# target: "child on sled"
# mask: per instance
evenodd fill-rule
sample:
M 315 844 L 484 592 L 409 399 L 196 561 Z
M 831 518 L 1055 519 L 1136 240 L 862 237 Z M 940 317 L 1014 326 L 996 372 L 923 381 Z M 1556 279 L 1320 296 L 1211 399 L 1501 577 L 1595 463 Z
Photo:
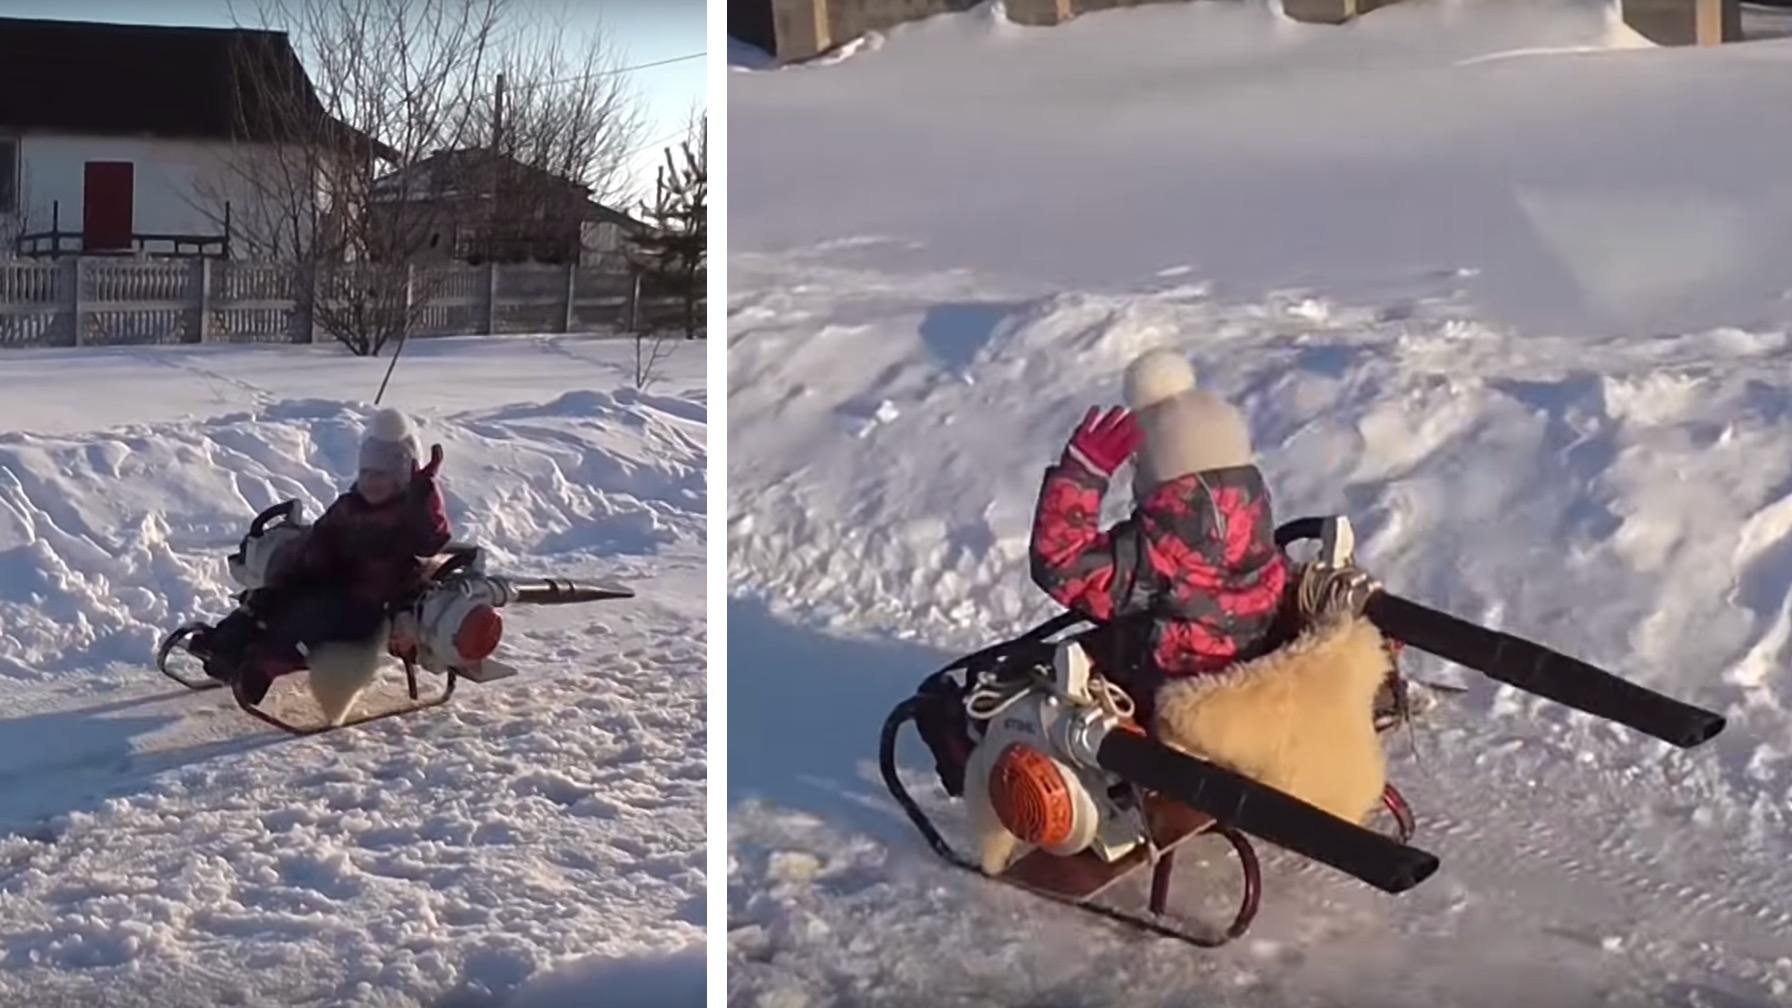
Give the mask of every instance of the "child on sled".
M 1126 408 L 1090 409 L 1044 477 L 1031 536 L 1032 579 L 1058 603 L 1103 626 L 1090 646 L 1096 670 L 1127 689 L 1135 701 L 1138 720 L 1164 743 L 1229 767 L 1359 823 L 1380 803 L 1386 766 L 1375 728 L 1374 700 L 1394 668 L 1379 631 L 1355 611 L 1312 619 L 1292 602 L 1299 575 L 1276 547 L 1270 495 L 1241 413 L 1197 384 L 1189 361 L 1169 351 L 1151 351 L 1134 360 L 1125 374 Z M 1109 529 L 1099 527 L 1100 504 L 1117 469 L 1132 462 L 1132 513 Z
M 193 645 L 210 677 L 230 684 L 247 704 L 259 705 L 275 677 L 301 663 L 308 669 L 311 690 L 329 723 L 338 723 L 371 682 L 384 655 L 389 632 L 388 606 L 420 585 L 425 561 L 448 545 L 451 534 L 436 476 L 443 457 L 440 446 L 433 446 L 429 463 L 420 465 L 418 443 L 404 414 L 387 408 L 376 413 L 360 446 L 357 477 L 278 563 L 267 588 L 250 593 L 239 608 Z

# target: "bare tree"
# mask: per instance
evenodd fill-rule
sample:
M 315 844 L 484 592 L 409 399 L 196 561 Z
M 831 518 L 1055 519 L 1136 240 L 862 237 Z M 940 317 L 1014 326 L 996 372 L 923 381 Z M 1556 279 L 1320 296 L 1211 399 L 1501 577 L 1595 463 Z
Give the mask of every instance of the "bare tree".
M 484 230 L 492 239 L 486 257 L 502 261 L 533 259 L 555 261 L 576 260 L 580 250 L 580 225 L 590 214 L 590 203 L 611 204 L 629 185 L 627 159 L 636 152 L 643 129 L 637 98 L 601 23 L 595 22 L 583 35 L 573 32 L 564 11 L 558 19 L 541 19 L 512 39 L 503 52 L 496 70 L 504 84 L 489 133 L 460 137 L 457 148 L 491 150 Z
M 656 326 L 639 326 L 638 317 L 634 335 L 634 359 L 633 382 L 635 389 L 644 391 L 660 378 L 660 366 L 672 354 L 673 346 L 665 339 L 665 331 Z M 634 285 L 632 297 L 636 313 L 640 311 L 642 276 L 638 272 L 634 277 Z
M 677 305 L 678 327 L 687 339 L 696 339 L 701 331 L 707 281 L 707 114 L 694 115 L 685 140 L 665 151 L 665 162 L 658 171 L 653 200 L 644 206 L 642 214 L 647 226 L 631 240 L 631 258 L 643 277 L 641 301 L 645 307 L 667 299 Z M 657 313 L 644 310 L 640 313 L 648 316 L 648 328 L 657 328 Z
M 484 223 L 507 219 L 497 207 L 501 180 L 517 173 L 497 169 L 501 126 L 522 95 L 543 92 L 542 104 L 577 103 L 583 91 L 552 88 L 566 74 L 584 78 L 627 136 L 627 90 L 601 75 L 612 57 L 599 39 L 569 67 L 558 33 L 547 44 L 531 35 L 540 6 L 530 0 L 261 0 L 256 15 L 267 32 L 243 34 L 235 69 L 239 111 L 238 136 L 219 184 L 199 194 L 205 211 L 220 218 L 229 206 L 233 241 L 248 256 L 291 266 L 302 320 L 341 341 L 357 354 L 373 354 L 419 327 L 427 303 L 448 278 L 446 271 L 414 268 L 422 261 L 452 262 Z M 585 114 L 586 132 L 607 135 L 612 123 Z M 287 33 L 309 70 L 292 57 L 280 32 Z M 599 164 L 607 146 L 586 144 Z

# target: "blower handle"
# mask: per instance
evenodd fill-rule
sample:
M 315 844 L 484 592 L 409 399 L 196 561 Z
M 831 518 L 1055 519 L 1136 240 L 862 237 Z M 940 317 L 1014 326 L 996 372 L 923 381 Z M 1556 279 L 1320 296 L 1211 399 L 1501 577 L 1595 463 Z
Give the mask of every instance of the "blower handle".
M 258 538 L 264 533 L 267 526 L 276 518 L 282 518 L 290 521 L 298 505 L 298 501 L 294 499 L 290 499 L 273 505 L 257 514 L 251 522 L 248 533 L 248 538 Z
M 465 547 L 450 551 L 448 558 L 431 573 L 430 580 L 436 582 L 445 581 L 451 576 L 467 569 L 473 565 L 479 557 L 479 550 L 475 547 Z

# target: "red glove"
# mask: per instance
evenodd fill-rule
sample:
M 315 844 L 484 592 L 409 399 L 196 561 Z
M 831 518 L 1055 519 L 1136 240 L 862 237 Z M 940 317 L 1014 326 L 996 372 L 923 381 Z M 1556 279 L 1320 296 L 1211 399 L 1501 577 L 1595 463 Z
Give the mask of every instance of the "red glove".
M 436 477 L 443 460 L 443 449 L 439 443 L 431 446 L 429 461 L 414 471 L 410 482 L 406 489 L 413 502 L 426 500 L 434 490 Z
M 1091 407 L 1067 443 L 1064 454 L 1103 479 L 1110 478 L 1115 470 L 1130 457 L 1142 442 L 1143 436 L 1134 417 L 1123 407 L 1114 407 L 1102 416 L 1099 407 Z

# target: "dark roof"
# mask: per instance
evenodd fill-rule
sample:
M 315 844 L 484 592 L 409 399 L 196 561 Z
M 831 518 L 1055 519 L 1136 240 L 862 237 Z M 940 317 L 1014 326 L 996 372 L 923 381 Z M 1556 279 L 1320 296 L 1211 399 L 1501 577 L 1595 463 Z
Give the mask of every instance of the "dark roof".
M 606 219 L 625 226 L 640 227 L 642 222 L 590 198 L 590 186 L 483 148 L 464 148 L 438 151 L 423 159 L 379 178 L 374 183 L 375 199 L 425 201 L 461 198 L 486 198 L 491 188 L 494 162 L 506 183 L 519 186 L 563 189 L 569 197 L 584 201 L 589 218 Z
M 0 131 L 48 131 L 106 135 L 143 135 L 176 139 L 261 140 L 291 139 L 320 128 L 345 143 L 369 142 L 365 135 L 327 116 L 286 33 L 229 28 L 172 27 L 0 17 Z

